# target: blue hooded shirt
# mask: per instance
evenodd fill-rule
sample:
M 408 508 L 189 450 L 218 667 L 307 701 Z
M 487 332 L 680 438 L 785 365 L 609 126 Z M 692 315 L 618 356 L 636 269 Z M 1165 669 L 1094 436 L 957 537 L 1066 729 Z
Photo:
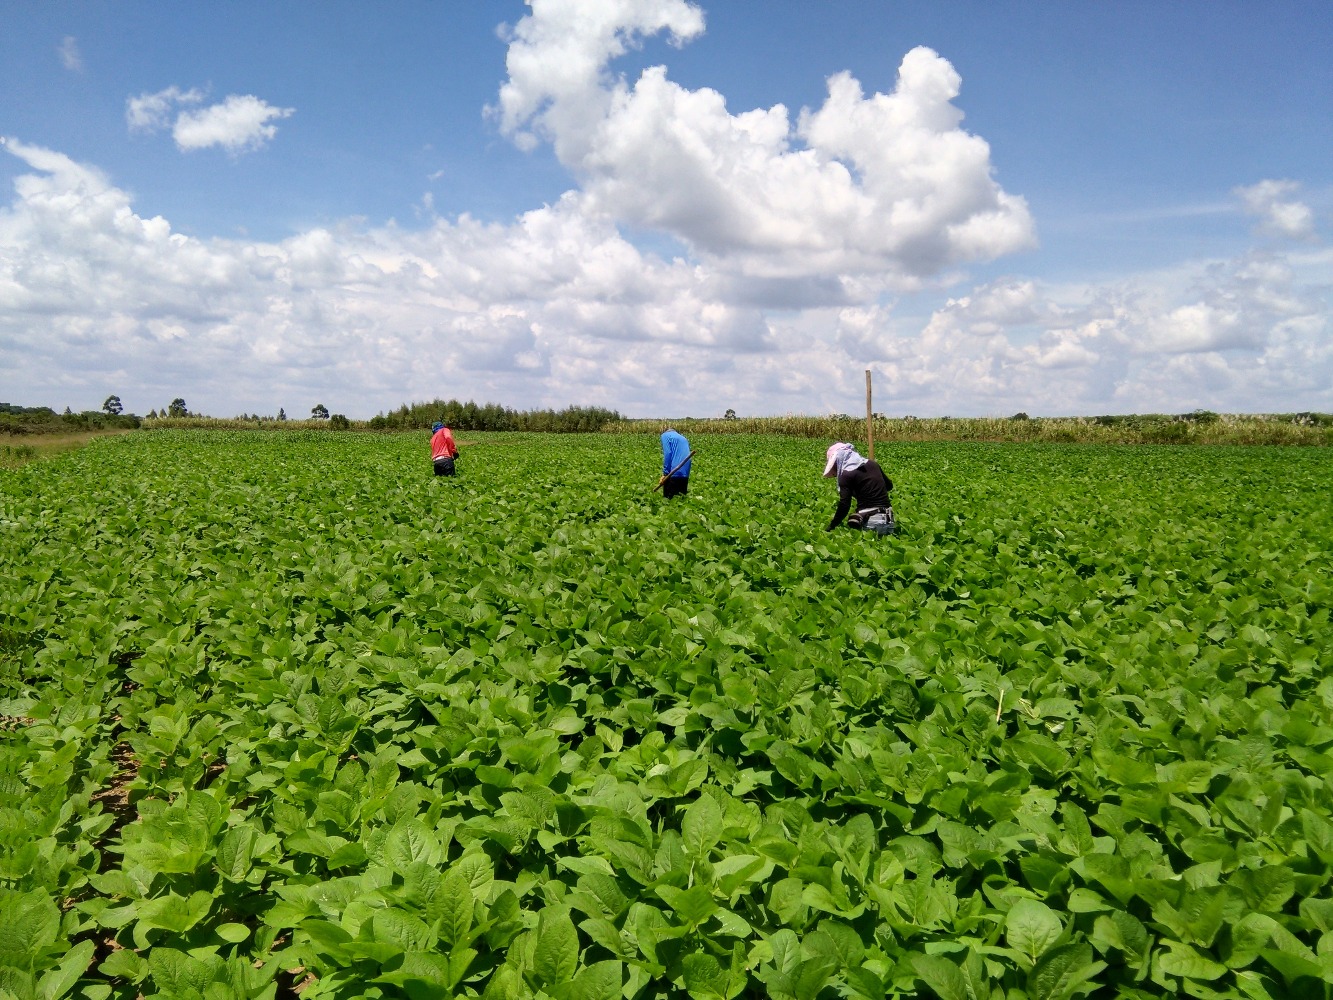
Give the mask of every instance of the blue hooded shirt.
M 663 476 L 671 474 L 673 469 L 689 455 L 690 451 L 689 443 L 684 436 L 671 428 L 661 434 L 661 444 L 663 455 Z M 674 472 L 674 478 L 688 478 L 692 461 L 687 461 L 680 469 Z

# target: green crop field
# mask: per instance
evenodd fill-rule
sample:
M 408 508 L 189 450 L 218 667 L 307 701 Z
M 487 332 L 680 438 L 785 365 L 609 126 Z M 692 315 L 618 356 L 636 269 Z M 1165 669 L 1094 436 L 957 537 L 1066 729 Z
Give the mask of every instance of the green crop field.
M 461 479 L 431 477 L 425 435 L 163 430 L 130 434 L 0 474 L 0 998 L 496 997 L 1014 1000 L 1077 997 L 1326 998 L 1333 994 L 1333 449 L 923 443 L 879 447 L 903 530 L 896 538 L 824 531 L 836 494 L 820 474 L 826 441 L 701 434 L 688 498 L 667 502 L 654 492 L 661 458 L 653 435 L 462 435 Z

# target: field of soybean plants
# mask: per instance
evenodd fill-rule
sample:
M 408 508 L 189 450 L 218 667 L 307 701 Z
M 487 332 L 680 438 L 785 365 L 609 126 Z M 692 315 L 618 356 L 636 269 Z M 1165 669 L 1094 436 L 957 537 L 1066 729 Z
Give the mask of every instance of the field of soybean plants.
M 0 996 L 118 998 L 737 998 L 1326 998 L 1333 994 L 1333 449 L 914 443 L 876 449 L 896 487 L 897 537 L 826 531 L 836 492 L 820 474 L 826 441 L 738 435 L 699 436 L 689 496 L 667 502 L 651 490 L 662 467 L 654 435 L 461 435 L 460 479 L 432 478 L 425 434 L 140 431 L 0 474 Z

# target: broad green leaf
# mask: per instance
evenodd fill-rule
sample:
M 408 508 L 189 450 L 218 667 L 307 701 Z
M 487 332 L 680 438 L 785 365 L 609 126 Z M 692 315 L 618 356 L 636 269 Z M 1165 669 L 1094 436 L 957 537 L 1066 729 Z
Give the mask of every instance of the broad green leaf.
M 389 863 L 400 873 L 405 872 L 411 864 L 418 861 L 433 865 L 438 864 L 442 858 L 442 849 L 434 830 L 420 820 L 414 818 L 401 820 L 391 829 L 385 844 L 385 856 Z
M 93 942 L 85 940 L 77 944 L 62 957 L 56 967 L 42 974 L 37 983 L 37 993 L 41 1000 L 58 1000 L 70 991 L 89 966 L 93 958 L 95 947 Z
M 1042 733 L 1030 732 L 1006 742 L 1005 748 L 1016 756 L 1019 762 L 1030 768 L 1034 768 L 1049 775 L 1061 775 L 1069 768 L 1070 756 L 1057 742 Z
M 250 928 L 243 924 L 231 922 L 218 924 L 213 931 L 223 940 L 230 943 L 239 943 L 248 939 L 251 933 Z
M 352 942 L 352 935 L 346 930 L 338 925 L 325 920 L 312 919 L 301 922 L 298 930 L 301 936 L 309 940 L 319 952 L 337 961 L 344 961 L 348 954 L 347 947 Z
M 980 983 L 961 967 L 943 956 L 927 954 L 912 955 L 911 964 L 916 973 L 941 1000 L 990 1000 L 990 988 Z
M 745 987 L 745 975 L 736 975 L 731 968 L 722 966 L 714 956 L 703 954 L 686 955 L 682 962 L 684 983 L 689 995 L 697 1000 L 731 1000 Z
M 828 984 L 836 968 L 835 960 L 824 958 L 803 960 L 796 968 L 792 974 L 793 995 L 799 1000 L 816 1000 Z
M 1300 915 L 1315 927 L 1326 933 L 1333 930 L 1333 899 L 1325 899 L 1305 898 L 1300 905 Z
M 1239 889 L 1245 898 L 1245 902 L 1255 910 L 1268 913 L 1279 912 L 1296 891 L 1295 876 L 1291 869 L 1277 865 L 1268 865 L 1258 869 L 1243 869 L 1235 873 L 1230 880 L 1229 884 Z
M 163 992 L 179 995 L 188 995 L 192 993 L 202 993 L 215 979 L 222 966 L 222 960 L 215 955 L 206 961 L 172 948 L 157 945 L 148 952 L 148 964 L 153 983 Z
M 849 926 L 834 920 L 824 920 L 812 934 L 808 935 L 803 943 L 805 952 L 811 956 L 822 956 L 834 959 L 840 968 L 852 968 L 860 965 L 864 959 L 865 949 L 859 934 Z
M 1158 903 L 1153 910 L 1154 918 L 1167 927 L 1182 940 L 1210 948 L 1219 931 L 1242 916 L 1245 908 L 1240 892 L 1229 886 L 1210 886 L 1185 892 L 1178 909 L 1165 902 Z
M 426 995 L 445 995 L 454 983 L 449 957 L 438 952 L 417 950 L 405 952 L 400 958 L 395 959 L 373 982 L 402 986 L 411 995 L 418 991 Z
M 567 911 L 559 908 L 547 907 L 539 913 L 533 957 L 533 970 L 543 985 L 552 986 L 569 982 L 578 963 L 579 949 L 577 931 Z
M 1097 916 L 1090 941 L 1104 953 L 1109 947 L 1123 952 L 1127 962 L 1136 966 L 1147 959 L 1152 940 L 1143 924 L 1131 914 L 1125 911 L 1117 910 L 1106 916 Z
M 686 850 L 691 854 L 698 857 L 706 857 L 720 840 L 723 828 L 723 818 L 722 811 L 716 800 L 708 795 L 702 795 L 686 808 L 681 826 L 681 833 Z
M 188 898 L 171 893 L 140 904 L 138 921 L 133 932 L 136 947 L 145 948 L 150 944 L 147 935 L 150 930 L 160 929 L 173 934 L 180 934 L 190 929 L 207 916 L 214 902 L 212 895 L 204 890 L 190 894 Z
M 616 871 L 604 857 L 566 857 L 562 856 L 556 859 L 557 867 L 584 875 L 593 874 L 614 877 Z
M 1106 780 L 1116 786 L 1151 786 L 1157 784 L 1157 771 L 1152 763 L 1140 760 L 1129 754 L 1121 752 L 1104 752 L 1099 749 L 1094 751 L 1094 757 Z
M 748 884 L 756 882 L 764 882 L 774 867 L 771 862 L 754 855 L 728 855 L 713 865 L 713 878 L 720 890 L 729 897 Z
M 578 882 L 579 888 L 588 892 L 598 900 L 607 915 L 613 918 L 621 916 L 628 906 L 629 900 L 614 877 L 609 874 L 590 873 L 582 876 Z
M 149 974 L 149 963 L 133 949 L 122 948 L 112 951 L 97 967 L 98 972 L 105 976 L 137 983 Z
M 461 874 L 467 881 L 474 894 L 482 893 L 494 881 L 494 869 L 489 859 L 484 853 L 477 851 L 470 851 L 458 859 L 451 868 Z
M 779 930 L 769 937 L 767 943 L 772 955 L 773 962 L 778 971 L 782 973 L 788 973 L 793 971 L 800 960 L 800 942 L 795 933 L 789 929 L 784 928 Z
M 1162 971 L 1170 975 L 1192 980 L 1211 982 L 1225 975 L 1227 971 L 1225 966 L 1205 956 L 1192 946 L 1169 940 L 1166 944 L 1166 949 L 1158 952 L 1157 962 Z
M 1035 1000 L 1063 1000 L 1090 991 L 1095 985 L 1092 978 L 1107 967 L 1105 963 L 1093 960 L 1092 948 L 1087 944 L 1082 942 L 1062 945 L 1051 949 L 1042 956 L 1028 976 L 1028 994 Z
M 1288 986 L 1294 988 L 1305 980 L 1315 983 L 1328 983 L 1333 975 L 1333 959 L 1327 956 L 1315 957 L 1296 954 L 1285 950 L 1265 949 L 1260 952 L 1263 959 L 1275 968 Z
M 395 907 L 383 907 L 376 910 L 370 922 L 370 928 L 374 940 L 393 944 L 405 952 L 428 950 L 437 944 L 437 936 L 431 927 L 418 917 Z M 363 924 L 362 933 L 366 930 Z
M 1223 957 L 1228 968 L 1237 969 L 1250 965 L 1271 942 L 1279 926 L 1273 917 L 1260 913 L 1249 913 L 1229 928 L 1229 946 Z
M 357 842 L 348 842 L 337 847 L 327 858 L 326 865 L 330 870 L 335 871 L 350 868 L 358 868 L 367 862 L 367 856 L 364 846 Z
M 215 857 L 215 865 L 222 876 L 231 881 L 243 881 L 250 871 L 253 861 L 253 853 L 257 838 L 256 830 L 247 825 L 242 825 L 229 828 L 219 843 Z
M 478 780 L 485 784 L 501 789 L 507 789 L 512 787 L 514 783 L 514 774 L 507 769 L 490 765 L 483 764 L 477 766 L 474 772 Z
M 617 957 L 628 959 L 633 957 L 634 952 L 624 939 L 619 928 L 611 921 L 604 918 L 590 917 L 577 924 L 579 928 L 596 944 Z
M 36 987 L 33 975 L 25 970 L 6 966 L 0 966 L 0 1000 L 36 1000 Z
M 566 987 L 557 991 L 557 995 L 563 1000 L 620 1000 L 624 975 L 624 965 L 619 961 L 610 960 L 595 963 L 580 970 Z
M 695 886 L 685 891 L 670 885 L 658 886 L 657 893 L 685 923 L 692 926 L 700 924 L 719 908 L 707 888 L 702 886 Z
M 1005 918 L 1005 932 L 1008 945 L 1024 956 L 1029 967 L 1059 940 L 1062 932 L 1062 925 L 1059 917 L 1045 903 L 1030 899 L 1019 899 L 1010 909 Z
M 0 886 L 0 964 L 21 968 L 27 967 L 37 956 L 56 942 L 60 923 L 60 914 L 55 902 L 42 890 L 34 890 L 24 893 Z
M 455 868 L 450 870 L 441 883 L 437 908 L 441 940 L 447 945 L 452 946 L 465 941 L 472 924 L 474 909 L 474 897 L 466 873 Z
M 490 977 L 482 994 L 483 1000 L 518 1000 L 525 995 L 525 991 L 520 973 L 510 965 L 501 965 Z

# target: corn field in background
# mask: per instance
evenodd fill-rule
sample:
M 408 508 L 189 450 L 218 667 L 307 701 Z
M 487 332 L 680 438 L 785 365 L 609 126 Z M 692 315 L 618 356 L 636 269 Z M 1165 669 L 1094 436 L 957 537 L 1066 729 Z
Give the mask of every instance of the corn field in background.
M 929 418 L 876 416 L 872 425 L 875 442 L 961 441 L 1031 443 L 1259 445 L 1333 446 L 1333 414 L 1313 413 L 1241 415 L 1196 411 L 1177 415 L 1127 415 L 1080 417 L 935 417 Z M 657 434 L 669 423 L 684 434 L 763 434 L 865 442 L 865 417 L 845 415 L 719 418 L 629 419 L 605 410 L 611 417 L 598 425 L 602 432 L 617 434 Z M 208 429 L 213 430 L 382 431 L 420 430 L 386 425 L 378 416 L 370 421 L 294 419 L 280 421 L 266 417 L 219 418 L 195 416 L 142 418 L 142 430 Z M 469 425 L 465 419 L 451 423 L 455 430 L 487 430 Z M 583 431 L 599 429 L 584 425 Z
M 1030 443 L 1301 445 L 1326 446 L 1333 444 L 1333 415 L 1313 413 L 1277 415 L 1230 415 L 1199 411 L 1189 414 L 1051 418 L 1028 418 L 1022 415 L 1009 418 L 888 418 L 878 415 L 871 424 L 876 442 L 966 441 Z M 866 418 L 846 415 L 820 416 L 789 415 L 784 417 L 681 419 L 669 423 L 682 434 L 770 434 L 864 442 L 866 430 Z M 668 420 L 621 420 L 607 425 L 603 430 L 618 433 L 659 432 Z

